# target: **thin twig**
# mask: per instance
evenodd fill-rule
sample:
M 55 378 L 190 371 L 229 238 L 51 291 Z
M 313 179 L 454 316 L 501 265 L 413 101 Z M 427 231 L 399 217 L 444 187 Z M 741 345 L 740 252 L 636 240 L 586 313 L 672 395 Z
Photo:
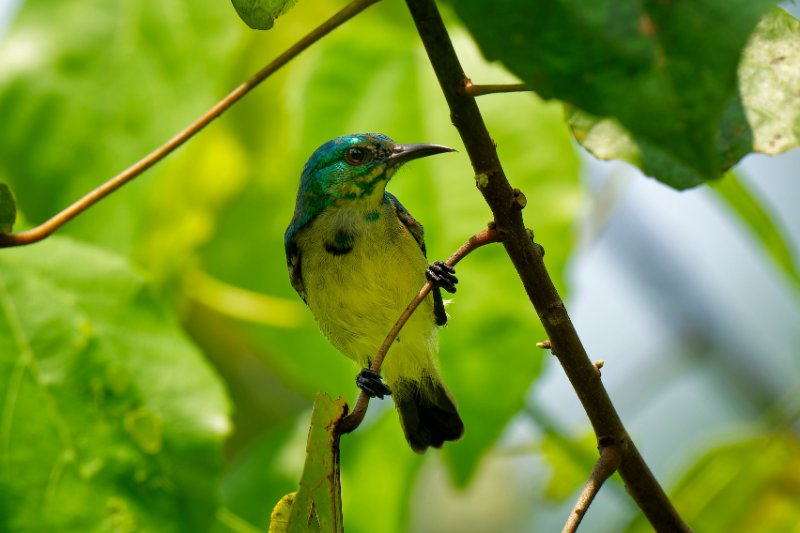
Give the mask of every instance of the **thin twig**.
M 142 159 L 35 228 L 16 234 L 0 234 L 0 248 L 31 244 L 46 238 L 76 216 L 141 174 L 179 147 L 263 81 L 314 43 L 379 0 L 354 0 L 328 19 L 235 89 L 190 125 Z
M 620 464 L 622 456 L 619 447 L 615 444 L 610 444 L 601 447 L 600 455 L 592 471 L 588 480 L 580 494 L 561 533 L 572 533 L 576 532 L 581 522 L 598 491 L 605 481 L 616 471 Z
M 452 120 L 461 137 L 474 170 L 478 187 L 493 213 L 498 230 L 503 232 L 503 245 L 514 266 L 551 342 L 552 350 L 561 364 L 591 422 L 596 435 L 609 437 L 622 446 L 622 456 L 619 471 L 628 491 L 655 529 L 659 531 L 690 532 L 629 437 L 602 383 L 599 372 L 589 359 L 542 259 L 542 249 L 534 244 L 531 233 L 525 228 L 520 203 L 504 172 L 495 147 L 476 102 L 464 89 L 468 82 L 434 0 L 405 0 L 449 107 Z
M 432 289 L 433 285 L 428 280 L 397 320 L 373 358 L 370 368 L 374 373 L 379 371 L 389 349 L 402 328 L 417 308 Z M 446 264 L 453 267 L 468 254 L 480 247 L 500 240 L 499 233 L 491 227 L 474 235 L 460 247 L 447 259 Z M 343 434 L 351 432 L 359 426 L 365 416 L 369 401 L 369 397 L 361 391 L 353 411 L 340 421 L 338 431 Z
M 472 97 L 476 97 L 491 94 L 521 92 L 529 92 L 532 90 L 522 83 L 514 84 L 488 84 L 480 85 L 467 82 L 464 86 L 464 92 Z

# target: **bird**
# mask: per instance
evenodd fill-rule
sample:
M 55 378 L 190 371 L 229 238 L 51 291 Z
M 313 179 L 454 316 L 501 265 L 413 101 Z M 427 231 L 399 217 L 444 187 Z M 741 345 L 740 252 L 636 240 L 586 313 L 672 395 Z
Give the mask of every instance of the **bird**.
M 392 395 L 406 439 L 414 452 L 424 453 L 428 447 L 440 448 L 444 442 L 462 438 L 464 427 L 454 397 L 442 380 L 438 358 L 438 329 L 447 322 L 441 288 L 453 294 L 457 281 L 454 269 L 441 261 L 427 262 L 423 227 L 386 188 L 387 183 L 404 164 L 412 160 L 455 150 L 438 144 L 400 144 L 380 133 L 360 133 L 340 136 L 323 144 L 311 155 L 302 172 L 293 217 L 285 233 L 284 244 L 291 285 L 311 310 L 321 331 L 338 350 L 363 368 L 356 377 L 356 385 L 371 398 Z M 395 339 L 379 374 L 369 369 L 373 356 L 410 300 L 416 296 L 427 278 L 434 287 Z

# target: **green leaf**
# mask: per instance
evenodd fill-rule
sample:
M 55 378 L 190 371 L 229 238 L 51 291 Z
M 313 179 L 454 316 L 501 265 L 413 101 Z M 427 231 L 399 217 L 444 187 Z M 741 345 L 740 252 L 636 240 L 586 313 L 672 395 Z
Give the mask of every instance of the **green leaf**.
M 800 520 L 800 461 L 800 443 L 796 433 L 788 431 L 752 437 L 724 444 L 700 457 L 671 492 L 670 497 L 684 519 L 694 530 L 712 533 L 745 533 L 754 531 L 774 533 L 796 531 Z M 632 533 L 653 530 L 640 516 L 626 530 Z
M 14 197 L 9 186 L 5 183 L 0 182 L 0 233 L 7 234 L 12 232 L 14 224 L 16 220 L 16 205 Z
M 218 505 L 218 480 L 221 473 L 221 443 L 228 431 L 228 403 L 221 384 L 199 352 L 189 343 L 164 305 L 122 259 L 101 250 L 64 239 L 51 238 L 37 245 L 4 251 L 0 256 L 0 459 L 0 530 L 97 531 L 207 531 Z
M 505 66 L 545 98 L 558 98 L 594 116 L 612 117 L 635 138 L 642 151 L 654 149 L 654 158 L 673 160 L 702 181 L 718 177 L 727 161 L 725 151 L 719 148 L 719 127 L 738 111 L 735 104 L 737 97 L 736 74 L 741 52 L 758 21 L 775 1 L 771 0 L 702 0 L 683 3 L 670 3 L 605 0 L 588 4 L 574 0 L 508 0 L 500 11 L 491 3 L 480 0 L 453 0 L 454 8 L 475 37 L 487 59 L 501 61 Z M 778 102 L 769 102 L 769 111 L 774 114 L 782 113 Z M 678 188 L 696 184 L 684 178 L 674 180 Z
M 748 229 L 780 270 L 800 289 L 800 272 L 794 258 L 794 254 L 789 240 L 757 196 L 744 185 L 734 173 L 728 173 L 723 179 L 713 182 L 711 188 L 717 195 Z
M 711 176 L 697 171 L 663 147 L 641 136 L 632 135 L 613 118 L 602 119 L 575 108 L 570 108 L 567 113 L 569 123 L 578 142 L 600 159 L 623 159 L 641 168 L 643 172 L 677 189 L 688 188 L 720 176 L 747 154 L 753 151 L 774 155 L 800 145 L 800 22 L 782 10 L 775 8 L 760 22 L 744 51 L 738 73 L 738 91 L 733 94 L 725 109 L 717 130 L 718 163 Z
M 334 401 L 327 394 L 321 393 L 317 395 L 312 413 L 306 450 L 306 457 L 299 488 L 292 501 L 287 531 L 293 533 L 304 533 L 310 530 L 325 533 L 339 533 L 343 532 L 342 513 L 342 502 L 339 461 L 339 434 L 334 430 L 347 411 L 347 404 L 341 397 Z M 286 502 L 282 500 L 278 504 L 278 508 L 286 506 Z
M 241 19 L 249 26 L 254 29 L 261 30 L 267 30 L 272 28 L 276 19 L 280 16 L 284 14 L 296 4 L 298 0 L 232 0 L 233 5 Z

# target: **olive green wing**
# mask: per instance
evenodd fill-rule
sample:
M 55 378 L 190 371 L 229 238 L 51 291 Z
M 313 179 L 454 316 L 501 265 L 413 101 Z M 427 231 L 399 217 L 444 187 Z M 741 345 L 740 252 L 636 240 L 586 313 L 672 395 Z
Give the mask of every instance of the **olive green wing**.
M 424 239 L 424 228 L 409 212 L 394 195 L 387 192 L 385 194 L 387 200 L 393 205 L 397 217 L 410 232 L 422 250 L 423 255 L 427 257 Z M 448 319 L 445 309 L 440 287 L 434 285 L 432 292 L 434 307 L 434 316 L 435 322 L 438 326 L 442 326 L 446 324 Z

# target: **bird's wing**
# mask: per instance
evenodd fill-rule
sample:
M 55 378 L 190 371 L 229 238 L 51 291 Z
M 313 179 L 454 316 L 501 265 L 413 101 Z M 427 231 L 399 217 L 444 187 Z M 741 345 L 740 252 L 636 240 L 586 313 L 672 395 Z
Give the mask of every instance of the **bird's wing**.
M 399 219 L 412 235 L 422 251 L 424 256 L 426 254 L 426 248 L 424 240 L 424 231 L 423 227 L 408 211 L 395 196 L 387 192 L 385 194 L 387 199 L 394 208 L 396 214 Z
M 395 196 L 387 192 L 384 194 L 388 200 L 394 207 L 397 217 L 410 232 L 418 244 L 424 256 L 426 256 L 426 246 L 424 240 L 424 231 L 423 227 L 408 211 Z M 431 292 L 434 304 L 434 316 L 435 322 L 438 326 L 442 326 L 446 324 L 448 319 L 444 306 L 443 298 L 439 286 L 434 286 Z
M 284 241 L 287 264 L 290 280 L 292 286 L 303 300 L 307 303 L 305 291 L 302 276 L 301 267 L 300 254 L 295 237 L 300 228 L 296 224 L 294 219 L 286 231 Z

